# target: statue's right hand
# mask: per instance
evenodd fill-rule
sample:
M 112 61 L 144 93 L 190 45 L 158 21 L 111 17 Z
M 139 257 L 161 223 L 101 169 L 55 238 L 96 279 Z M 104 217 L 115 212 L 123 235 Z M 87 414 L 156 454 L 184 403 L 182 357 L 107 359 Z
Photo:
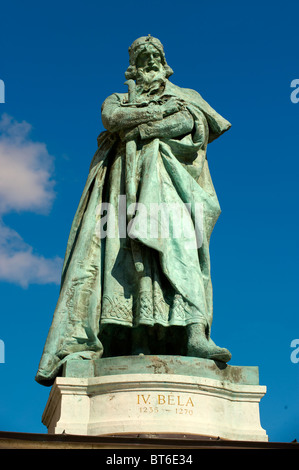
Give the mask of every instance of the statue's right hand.
M 183 101 L 178 99 L 174 97 L 171 97 L 168 101 L 161 106 L 162 108 L 164 117 L 175 113 L 180 111 L 184 108 L 184 104 Z

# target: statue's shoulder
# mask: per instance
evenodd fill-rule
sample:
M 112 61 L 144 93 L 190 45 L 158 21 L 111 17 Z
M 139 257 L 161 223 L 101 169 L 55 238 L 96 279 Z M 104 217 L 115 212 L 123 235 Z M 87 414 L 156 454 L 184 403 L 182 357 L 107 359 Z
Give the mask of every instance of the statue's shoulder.
M 209 138 L 209 142 L 210 142 L 219 136 L 230 128 L 231 124 L 211 107 L 198 92 L 192 89 L 179 87 L 168 81 L 167 88 L 170 93 L 185 100 L 187 103 L 191 104 L 202 112 L 205 116 L 207 120 L 210 129 Z
M 185 98 L 183 99 L 193 102 L 197 103 L 201 103 L 203 100 L 202 96 L 196 91 L 192 89 L 180 87 L 169 81 L 168 81 L 167 85 L 167 89 L 171 92 L 177 96 L 180 96 Z
M 125 100 L 127 100 L 128 94 L 126 93 L 113 93 L 106 98 L 102 105 L 102 109 L 110 105 L 117 104 Z
M 126 97 L 127 99 L 128 94 L 126 93 L 114 93 L 110 96 L 113 97 L 115 100 L 115 98 L 121 101 L 123 101 Z

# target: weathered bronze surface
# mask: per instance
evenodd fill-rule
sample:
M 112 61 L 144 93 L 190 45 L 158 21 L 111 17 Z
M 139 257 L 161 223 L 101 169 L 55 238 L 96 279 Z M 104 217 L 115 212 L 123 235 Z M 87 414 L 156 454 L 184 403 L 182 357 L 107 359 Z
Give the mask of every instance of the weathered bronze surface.
M 147 354 L 158 354 L 190 356 L 228 362 L 232 356 L 227 349 L 216 346 L 210 336 L 213 313 L 213 305 L 209 250 L 210 237 L 220 212 L 217 196 L 211 180 L 206 154 L 208 144 L 228 130 L 231 124 L 216 112 L 196 91 L 179 87 L 168 80 L 174 71 L 167 64 L 162 44 L 150 35 L 136 40 L 129 49 L 130 65 L 126 72 L 128 93 L 114 93 L 105 100 L 102 107 L 102 120 L 106 130 L 98 138 L 98 148 L 92 160 L 88 177 L 70 232 L 62 274 L 60 294 L 36 378 L 41 384 L 51 384 L 67 359 L 98 359 L 102 357 Z

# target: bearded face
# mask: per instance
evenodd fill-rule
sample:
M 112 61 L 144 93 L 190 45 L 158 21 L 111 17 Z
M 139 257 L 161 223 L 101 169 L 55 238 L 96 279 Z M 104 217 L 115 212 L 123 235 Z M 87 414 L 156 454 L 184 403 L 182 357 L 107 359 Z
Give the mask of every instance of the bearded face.
M 146 91 L 153 87 L 155 88 L 160 86 L 165 81 L 166 77 L 166 71 L 162 62 L 161 56 L 158 50 L 152 45 L 148 45 L 139 53 L 136 62 L 137 75 L 136 76 L 136 83 L 139 88 L 142 88 L 142 91 Z

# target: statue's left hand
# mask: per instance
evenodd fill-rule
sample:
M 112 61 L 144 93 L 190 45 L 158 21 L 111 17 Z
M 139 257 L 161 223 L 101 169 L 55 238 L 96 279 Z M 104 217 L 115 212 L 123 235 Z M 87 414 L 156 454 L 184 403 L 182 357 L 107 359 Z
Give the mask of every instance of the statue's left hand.
M 163 113 L 163 117 L 165 117 L 176 113 L 184 109 L 185 104 L 182 100 L 175 97 L 170 97 L 167 101 L 160 105 Z

